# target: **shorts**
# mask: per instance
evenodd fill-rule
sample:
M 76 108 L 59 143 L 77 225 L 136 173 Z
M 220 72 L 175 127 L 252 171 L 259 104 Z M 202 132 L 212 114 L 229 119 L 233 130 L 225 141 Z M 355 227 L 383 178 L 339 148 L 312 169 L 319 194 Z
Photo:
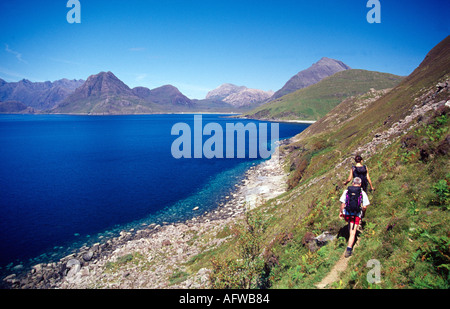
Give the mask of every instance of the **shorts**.
M 346 222 L 356 223 L 354 224 L 359 225 L 361 220 L 361 218 L 357 216 L 353 215 L 344 215 L 344 218 Z

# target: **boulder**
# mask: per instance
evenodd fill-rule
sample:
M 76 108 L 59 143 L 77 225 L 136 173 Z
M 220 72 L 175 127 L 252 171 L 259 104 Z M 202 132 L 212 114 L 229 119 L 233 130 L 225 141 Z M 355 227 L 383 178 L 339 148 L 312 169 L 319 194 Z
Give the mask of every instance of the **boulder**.
M 316 236 L 314 236 L 314 234 L 310 232 L 306 233 L 302 240 L 302 244 L 307 247 L 311 252 L 315 252 L 325 245 L 330 241 L 334 240 L 336 237 L 336 235 L 329 233 L 331 232 L 326 231 L 321 234 L 322 235 Z
M 325 245 L 330 241 L 334 240 L 336 237 L 336 235 L 329 233 L 331 232 L 325 231 L 320 235 L 314 238 L 319 246 L 321 247 Z
M 88 262 L 93 258 L 94 252 L 91 250 L 88 251 L 82 256 L 84 261 Z
M 79 271 L 81 268 L 81 264 L 79 260 L 75 259 L 70 259 L 66 264 L 66 266 L 69 270 L 68 274 L 67 272 L 67 277 L 72 277 L 76 275 Z

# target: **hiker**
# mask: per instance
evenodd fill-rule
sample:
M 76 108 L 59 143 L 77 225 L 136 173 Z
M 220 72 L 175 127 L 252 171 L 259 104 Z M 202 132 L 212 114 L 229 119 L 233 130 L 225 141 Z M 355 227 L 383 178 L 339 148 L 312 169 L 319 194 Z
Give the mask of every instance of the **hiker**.
M 357 177 L 361 178 L 362 182 L 361 186 L 362 186 L 363 191 L 367 193 L 367 187 L 369 183 L 372 191 L 374 191 L 375 190 L 372 184 L 367 167 L 367 166 L 362 164 L 363 159 L 360 155 L 356 155 L 355 158 L 355 162 L 356 164 L 352 166 L 348 179 L 342 184 L 346 185 L 353 179 L 351 178 Z
M 349 257 L 352 253 L 356 232 L 367 207 L 370 203 L 367 194 L 362 190 L 361 185 L 362 181 L 358 176 L 353 179 L 352 185 L 347 188 L 342 195 L 340 199 L 341 204 L 340 209 L 339 217 L 340 219 L 344 218 L 348 223 L 349 229 L 349 236 L 348 243 L 345 254 L 345 257 Z

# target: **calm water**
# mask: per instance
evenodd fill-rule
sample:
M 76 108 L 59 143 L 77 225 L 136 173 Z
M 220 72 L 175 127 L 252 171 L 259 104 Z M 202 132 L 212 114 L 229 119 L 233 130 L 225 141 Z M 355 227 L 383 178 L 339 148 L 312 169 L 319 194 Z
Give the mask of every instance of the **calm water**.
M 171 127 L 178 122 L 186 122 L 193 128 L 194 115 L 87 116 L 47 115 L 0 115 L 0 267 L 9 269 L 31 258 L 33 262 L 48 259 L 57 259 L 66 254 L 69 247 L 77 247 L 89 241 L 96 242 L 101 236 L 112 236 L 124 227 L 138 227 L 143 223 L 184 220 L 196 214 L 191 209 L 199 205 L 200 213 L 213 209 L 233 188 L 250 165 L 258 163 L 261 159 L 174 159 L 171 154 L 171 146 L 177 136 L 171 136 Z M 295 136 L 309 125 L 280 123 L 279 139 Z M 209 122 L 220 123 L 225 130 L 225 123 L 238 122 L 245 124 L 249 122 L 260 123 L 252 120 L 231 120 L 218 115 L 203 115 L 203 125 Z

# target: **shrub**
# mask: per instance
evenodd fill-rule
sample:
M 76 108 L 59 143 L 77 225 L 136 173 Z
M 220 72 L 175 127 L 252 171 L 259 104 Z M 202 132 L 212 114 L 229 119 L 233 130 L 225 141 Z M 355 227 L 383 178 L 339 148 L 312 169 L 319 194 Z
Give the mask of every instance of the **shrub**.
M 432 188 L 434 193 L 435 193 L 435 199 L 433 200 L 437 205 L 445 207 L 443 208 L 447 210 L 448 210 L 449 206 L 450 192 L 450 187 L 448 181 L 444 179 L 442 179 L 438 181 L 438 182 L 434 184 Z
M 238 259 L 214 259 L 211 261 L 212 265 L 212 271 L 210 278 L 212 288 L 221 289 L 245 289 L 265 287 L 268 285 L 266 278 L 270 270 L 270 265 L 273 261 L 266 262 L 264 257 L 270 257 L 272 261 L 272 256 L 265 254 L 263 257 L 262 250 L 262 240 L 261 238 L 264 233 L 266 227 L 266 223 L 260 213 L 256 212 L 254 213 L 250 212 L 246 214 L 244 225 L 238 227 L 235 233 L 237 242 L 238 254 Z

